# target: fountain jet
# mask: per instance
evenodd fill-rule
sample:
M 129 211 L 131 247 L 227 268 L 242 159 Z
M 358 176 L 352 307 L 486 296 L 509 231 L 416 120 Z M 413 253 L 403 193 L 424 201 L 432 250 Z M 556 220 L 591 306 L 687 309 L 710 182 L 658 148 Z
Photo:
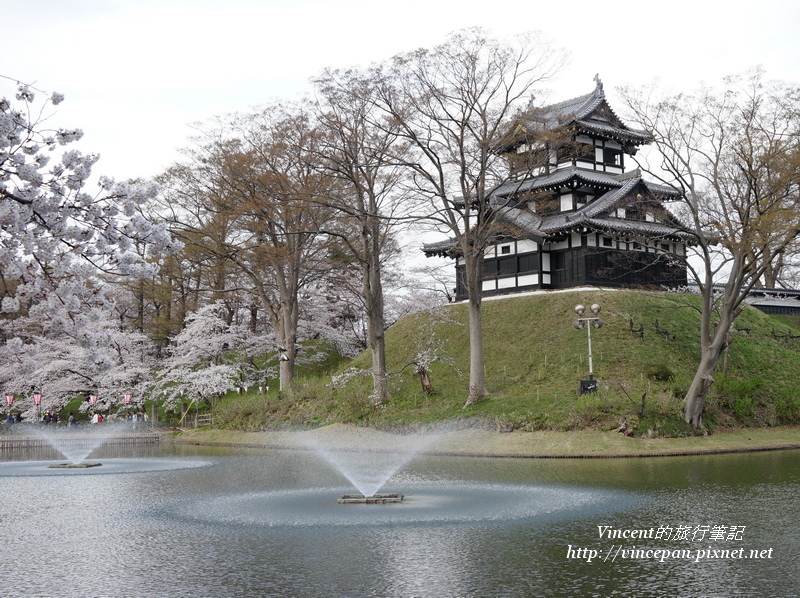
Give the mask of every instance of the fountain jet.
M 345 477 L 360 493 L 360 499 L 356 500 L 357 495 L 346 495 L 340 498 L 338 502 L 354 502 L 375 503 L 398 502 L 402 501 L 403 494 L 385 495 L 377 495 L 378 491 L 387 483 L 389 479 L 409 463 L 415 456 L 428 447 L 441 436 L 443 432 L 435 432 L 423 434 L 392 434 L 384 432 L 370 431 L 369 437 L 357 438 L 358 448 L 341 448 L 341 442 L 332 442 L 327 444 L 315 443 L 314 450 Z
M 86 424 L 77 428 L 49 426 L 45 425 L 27 426 L 25 431 L 44 440 L 52 447 L 64 456 L 70 462 L 59 467 L 70 468 L 96 466 L 101 464 L 88 464 L 84 461 L 98 448 L 112 438 L 127 430 L 127 426 L 123 424 L 105 423 L 101 424 Z

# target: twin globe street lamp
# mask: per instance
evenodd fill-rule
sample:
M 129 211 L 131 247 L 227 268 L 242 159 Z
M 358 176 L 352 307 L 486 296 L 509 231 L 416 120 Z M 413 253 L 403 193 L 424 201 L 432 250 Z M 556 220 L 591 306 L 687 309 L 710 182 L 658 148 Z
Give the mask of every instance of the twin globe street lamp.
M 589 380 L 580 380 L 579 394 L 583 394 L 597 391 L 597 382 L 594 378 L 592 349 L 591 338 L 591 327 L 599 329 L 603 324 L 602 320 L 598 317 L 602 307 L 598 303 L 594 303 L 588 308 L 595 316 L 583 317 L 586 311 L 585 305 L 579 304 L 575 306 L 574 310 L 578 317 L 574 323 L 574 327 L 579 330 L 585 328 L 587 328 Z

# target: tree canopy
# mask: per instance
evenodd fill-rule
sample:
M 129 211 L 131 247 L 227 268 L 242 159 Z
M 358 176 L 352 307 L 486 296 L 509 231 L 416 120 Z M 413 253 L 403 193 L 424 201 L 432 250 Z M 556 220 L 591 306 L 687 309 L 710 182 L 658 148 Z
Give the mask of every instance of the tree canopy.
M 685 419 L 698 429 L 702 424 L 702 411 L 718 360 L 729 342 L 729 332 L 751 290 L 760 284 L 775 285 L 800 234 L 800 88 L 777 82 L 765 81 L 761 70 L 744 75 L 725 78 L 721 91 L 703 87 L 697 93 L 660 96 L 626 91 L 626 103 L 641 127 L 653 132 L 657 153 L 655 163 L 648 167 L 649 172 L 680 191 L 684 199 L 678 210 L 694 240 L 690 254 L 685 262 L 702 298 L 700 336 L 701 358 L 693 381 L 685 396 Z

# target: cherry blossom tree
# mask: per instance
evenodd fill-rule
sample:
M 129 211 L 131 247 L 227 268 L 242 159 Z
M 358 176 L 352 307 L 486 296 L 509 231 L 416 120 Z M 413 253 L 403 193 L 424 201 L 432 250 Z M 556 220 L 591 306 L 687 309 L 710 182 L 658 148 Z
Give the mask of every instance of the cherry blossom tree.
M 141 206 L 156 194 L 156 186 L 150 182 L 119 182 L 107 177 L 98 178 L 96 193 L 86 191 L 98 156 L 67 148 L 84 135 L 80 129 L 49 129 L 47 125 L 53 110 L 64 99 L 62 94 L 52 93 L 37 104 L 36 97 L 39 92 L 33 86 L 18 83 L 13 101 L 0 96 L 0 257 L 0 275 L 15 284 L 6 286 L 1 308 L 7 313 L 16 311 L 21 305 L 41 299 L 46 294 L 56 294 L 66 308 L 75 303 L 70 297 L 97 272 L 137 276 L 149 270 L 147 257 L 136 251 L 136 243 L 146 243 L 151 254 L 175 246 L 164 227 L 152 224 L 142 213 Z M 14 81 L 6 77 L 0 77 L 0 82 Z
M 320 339 L 328 342 L 335 352 L 346 357 L 354 357 L 366 348 L 367 344 L 366 324 L 359 293 L 344 281 L 348 278 L 343 275 L 332 279 L 324 280 L 310 286 L 301 296 L 298 326 L 298 338 L 304 341 Z
M 121 324 L 112 299 L 103 289 L 97 289 L 90 298 L 73 293 L 70 297 L 71 306 L 64 305 L 59 297 L 52 295 L 32 306 L 27 313 L 5 321 L 3 331 L 6 342 L 0 345 L 0 385 L 20 398 L 18 405 L 30 414 L 35 410 L 31 395 L 37 391 L 43 395 L 42 409 L 59 409 L 77 395 L 98 394 L 105 404 L 120 403 L 124 394 L 132 393 L 135 403 L 140 403 L 152 392 L 153 374 L 156 365 L 154 346 L 148 337 Z
M 215 302 L 202 307 L 187 315 L 184 329 L 174 338 L 170 357 L 163 361 L 159 376 L 167 406 L 178 404 L 188 398 L 195 401 L 210 401 L 212 397 L 225 393 L 236 388 L 236 380 L 238 376 L 238 365 L 232 357 L 237 341 L 236 331 L 226 320 L 224 312 L 226 307 L 220 302 Z
M 64 99 L 61 93 L 48 93 L 0 75 L 0 95 L 10 82 L 17 88 L 12 99 L 0 96 L 0 284 L 0 316 L 3 320 L 0 354 L 0 381 L 9 392 L 19 393 L 29 401 L 33 390 L 43 393 L 47 405 L 59 406 L 79 392 L 92 391 L 113 397 L 127 392 L 142 399 L 152 378 L 152 346 L 148 338 L 125 328 L 111 291 L 110 277 L 137 277 L 152 271 L 155 257 L 176 246 L 164 226 L 150 222 L 142 209 L 156 194 L 156 185 L 150 182 L 120 182 L 108 177 L 93 178 L 92 173 L 99 156 L 69 148 L 84 135 L 78 128 L 48 128 L 56 108 Z

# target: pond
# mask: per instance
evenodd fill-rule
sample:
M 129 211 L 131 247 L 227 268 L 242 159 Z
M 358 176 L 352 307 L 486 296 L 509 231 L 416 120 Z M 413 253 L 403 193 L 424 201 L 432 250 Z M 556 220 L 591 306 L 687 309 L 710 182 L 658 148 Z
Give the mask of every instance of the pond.
M 407 463 L 380 490 L 405 494 L 401 504 L 337 504 L 338 496 L 354 491 L 349 481 L 315 451 L 165 446 L 146 449 L 102 449 L 94 456 L 103 466 L 79 470 L 53 470 L 51 460 L 26 460 L 22 454 L 0 464 L 0 550 L 3 596 L 342 597 L 695 596 L 797 596 L 800 453 L 796 450 L 708 456 L 619 459 L 517 459 L 417 455 Z

